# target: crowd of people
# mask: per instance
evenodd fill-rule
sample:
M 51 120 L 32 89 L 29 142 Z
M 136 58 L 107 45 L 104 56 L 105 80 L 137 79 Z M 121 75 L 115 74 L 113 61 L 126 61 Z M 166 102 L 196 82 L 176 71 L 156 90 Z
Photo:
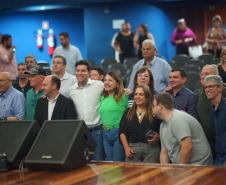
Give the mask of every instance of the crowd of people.
M 130 22 L 126 22 L 121 25 L 121 30 L 113 36 L 112 42 L 112 46 L 115 50 L 116 54 L 116 60 L 122 64 L 126 58 L 132 57 L 136 57 L 142 59 L 143 57 L 141 47 L 142 49 L 142 42 L 147 39 L 151 39 L 155 44 L 155 39 L 148 29 L 148 26 L 144 24 L 140 24 L 137 29 L 135 33 L 132 32 Z M 212 54 L 218 58 L 219 58 L 222 51 L 226 43 L 226 31 L 225 31 L 222 19 L 220 15 L 215 15 L 212 19 L 208 32 L 206 36 L 205 41 L 203 44 L 203 52 L 206 53 Z M 197 40 L 195 32 L 190 28 L 188 27 L 185 18 L 180 18 L 182 19 L 178 19 L 176 27 L 172 34 L 171 40 L 172 44 L 176 47 L 176 54 L 184 54 L 189 55 L 189 47 L 197 45 L 196 40 Z
M 129 44 L 137 49 L 140 59 L 133 67 L 128 87 L 125 87 L 122 79 L 116 71 L 106 71 L 98 67 L 92 68 L 88 60 L 83 59 L 78 48 L 70 44 L 70 39 L 68 33 L 64 32 L 59 35 L 62 45 L 56 48 L 52 58 L 51 75 L 47 74 L 44 68 L 37 63 L 35 56 L 30 55 L 25 57 L 24 63 L 18 64 L 16 70 L 12 70 L 8 65 L 15 67 L 16 63 L 12 43 L 12 37 L 4 34 L 1 39 L 0 54 L 0 120 L 36 120 L 41 127 L 46 120 L 54 120 L 77 119 L 84 120 L 96 144 L 93 159 L 97 160 L 162 163 L 215 165 L 222 166 L 226 163 L 226 91 L 225 87 L 226 59 L 226 48 L 221 47 L 220 62 L 219 66 L 212 64 L 208 64 L 203 67 L 200 74 L 200 87 L 193 92 L 186 87 L 187 75 L 183 69 L 171 68 L 168 62 L 157 56 L 157 50 L 154 38 L 145 25 L 141 24 L 137 30 L 142 34 L 132 34 L 130 24 L 127 22 L 122 25 L 122 31 L 113 39 L 113 45 L 119 53 L 119 59 L 121 63 L 125 58 L 135 56 L 130 50 Z M 178 24 L 179 33 L 173 32 L 172 42 L 177 46 L 177 52 L 185 51 L 187 46 L 195 41 L 195 37 L 191 30 L 187 28 L 184 19 L 179 19 Z M 213 21 L 219 21 L 219 17 L 215 17 Z M 212 43 L 211 39 L 206 42 Z M 182 32 L 186 27 L 187 31 Z

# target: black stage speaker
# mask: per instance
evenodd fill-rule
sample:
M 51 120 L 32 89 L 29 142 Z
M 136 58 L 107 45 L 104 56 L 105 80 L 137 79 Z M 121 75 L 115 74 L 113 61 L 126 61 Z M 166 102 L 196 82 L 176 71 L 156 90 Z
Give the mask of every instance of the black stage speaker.
M 27 154 L 33 142 L 38 131 L 38 125 L 36 122 L 30 121 L 1 121 L 0 124 L 0 152 L 1 156 L 6 155 L 7 167 L 10 168 L 17 168 L 21 162 Z
M 95 147 L 94 142 L 89 133 L 89 131 L 84 121 L 76 120 L 53 120 L 51 121 L 46 121 L 43 125 L 25 160 L 25 166 L 31 169 L 44 170 L 68 170 L 78 168 L 86 165 L 87 161 L 84 152 L 87 147 L 93 152 Z

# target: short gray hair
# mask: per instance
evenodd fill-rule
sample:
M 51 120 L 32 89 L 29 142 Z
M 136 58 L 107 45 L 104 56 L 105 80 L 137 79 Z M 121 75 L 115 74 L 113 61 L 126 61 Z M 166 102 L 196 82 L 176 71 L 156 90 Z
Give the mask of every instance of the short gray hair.
M 212 75 L 219 75 L 219 73 L 217 65 L 213 64 L 207 64 L 202 68 L 204 69 L 206 67 L 211 68 L 212 72 Z
M 209 75 L 205 77 L 204 82 L 211 81 L 216 85 L 221 86 L 223 86 L 223 82 L 222 78 L 218 75 Z
M 158 49 L 156 47 L 155 41 L 151 39 L 147 39 L 143 41 L 142 44 L 142 48 L 144 44 L 149 44 L 150 46 L 156 48 L 154 49 Z

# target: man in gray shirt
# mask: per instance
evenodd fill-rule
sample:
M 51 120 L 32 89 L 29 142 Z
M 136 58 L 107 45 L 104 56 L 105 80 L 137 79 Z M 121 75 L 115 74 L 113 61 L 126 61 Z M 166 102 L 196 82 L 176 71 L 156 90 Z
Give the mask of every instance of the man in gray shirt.
M 74 75 L 75 69 L 75 65 L 77 62 L 78 61 L 82 59 L 82 56 L 80 50 L 75 46 L 70 44 L 69 34 L 67 32 L 63 32 L 59 34 L 61 45 L 62 46 L 58 46 L 55 50 L 53 56 L 53 58 L 58 55 L 62 56 L 66 59 L 67 63 L 66 68 L 66 72 L 70 73 L 70 74 Z
M 210 147 L 203 130 L 199 122 L 193 117 L 187 113 L 173 108 L 173 102 L 172 98 L 169 94 L 163 93 L 165 94 L 160 94 L 155 97 L 153 104 L 153 112 L 155 116 L 163 120 L 160 127 L 161 150 L 160 157 L 160 163 L 171 163 L 170 162 L 177 164 L 195 164 L 208 165 L 212 164 L 212 155 Z

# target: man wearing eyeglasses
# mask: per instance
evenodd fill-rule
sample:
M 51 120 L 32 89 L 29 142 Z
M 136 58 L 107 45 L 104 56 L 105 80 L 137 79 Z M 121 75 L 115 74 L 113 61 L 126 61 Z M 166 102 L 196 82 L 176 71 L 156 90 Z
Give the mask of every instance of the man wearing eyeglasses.
M 223 82 L 221 77 L 217 75 L 208 75 L 204 80 L 204 85 L 205 93 L 207 97 L 211 102 L 213 106 L 212 109 L 212 113 L 214 120 L 215 140 L 215 155 L 214 164 L 219 166 L 223 166 L 226 161 L 226 104 L 222 94 L 223 94 L 223 88 L 224 90 Z
M 24 118 L 25 110 L 25 99 L 22 93 L 12 87 L 12 83 L 11 76 L 9 72 L 0 72 L 0 116 L 0 120 L 21 120 Z
M 195 94 L 197 94 L 198 98 L 197 107 L 197 111 L 199 116 L 199 120 L 201 124 L 206 135 L 212 150 L 212 153 L 215 154 L 214 149 L 215 151 L 215 137 L 214 124 L 214 120 L 211 114 L 212 105 L 210 101 L 207 97 L 205 93 L 204 85 L 204 81 L 207 75 L 219 75 L 218 68 L 217 70 L 217 65 L 213 64 L 209 65 L 209 63 L 202 68 L 200 75 L 200 80 L 198 89 L 195 90 Z M 224 88 L 223 93 L 223 97 L 226 97 L 226 88 Z

